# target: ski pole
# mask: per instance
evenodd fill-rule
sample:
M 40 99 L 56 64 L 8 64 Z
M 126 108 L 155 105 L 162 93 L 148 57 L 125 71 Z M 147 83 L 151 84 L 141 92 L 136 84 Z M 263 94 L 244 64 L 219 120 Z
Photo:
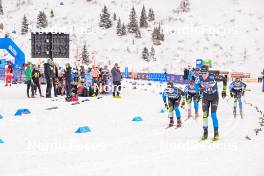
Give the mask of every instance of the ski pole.
M 232 97 L 230 96 L 226 101 L 228 102 Z

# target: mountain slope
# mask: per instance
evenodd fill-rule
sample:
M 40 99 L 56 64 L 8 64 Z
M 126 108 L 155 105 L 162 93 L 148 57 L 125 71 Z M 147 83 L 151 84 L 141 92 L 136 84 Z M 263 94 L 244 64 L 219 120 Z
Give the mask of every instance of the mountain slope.
M 264 2 L 260 0 L 204 0 L 203 3 L 194 0 L 190 0 L 191 6 L 191 12 L 183 14 L 177 14 L 173 11 L 179 6 L 180 1 L 170 0 L 163 1 L 159 0 L 136 0 L 132 1 L 126 0 L 98 1 L 87 2 L 84 0 L 75 1 L 71 0 L 64 0 L 64 5 L 60 5 L 61 0 L 49 0 L 47 1 L 35 0 L 30 3 L 26 3 L 17 10 L 16 2 L 10 1 L 3 1 L 3 5 L 5 10 L 5 15 L 3 19 L 5 27 L 5 31 L 10 33 L 12 30 L 20 31 L 22 18 L 25 13 L 31 24 L 32 31 L 36 31 L 36 18 L 39 11 L 44 10 L 49 18 L 49 26 L 47 31 L 58 31 L 71 32 L 71 62 L 79 54 L 83 44 L 87 42 L 89 52 L 95 52 L 97 63 L 106 64 L 120 61 L 123 66 L 129 66 L 131 70 L 138 71 L 162 71 L 167 68 L 171 73 L 180 72 L 187 64 L 194 65 L 196 58 L 211 58 L 216 68 L 232 71 L 240 71 L 251 72 L 257 76 L 263 67 L 264 57 L 263 41 L 264 33 L 264 13 L 262 9 Z M 143 39 L 136 39 L 130 34 L 122 38 L 115 35 L 116 28 L 116 21 L 111 29 L 107 30 L 103 30 L 98 27 L 99 15 L 105 3 L 112 15 L 115 11 L 122 21 L 127 23 L 130 10 L 133 5 L 135 7 L 139 18 L 143 3 L 147 8 L 153 8 L 156 16 L 155 22 L 151 23 L 149 28 L 141 30 Z M 143 47 L 147 46 L 149 50 L 152 45 L 151 36 L 151 30 L 161 22 L 165 35 L 165 42 L 160 46 L 155 46 L 157 58 L 157 62 L 147 63 L 141 59 L 141 54 Z M 25 50 L 28 60 L 36 60 L 30 58 L 30 35 L 22 36 L 18 34 L 11 35 L 20 45 Z M 55 18 L 51 19 L 49 16 L 52 8 L 55 14 Z M 77 47 L 79 51 L 77 54 Z

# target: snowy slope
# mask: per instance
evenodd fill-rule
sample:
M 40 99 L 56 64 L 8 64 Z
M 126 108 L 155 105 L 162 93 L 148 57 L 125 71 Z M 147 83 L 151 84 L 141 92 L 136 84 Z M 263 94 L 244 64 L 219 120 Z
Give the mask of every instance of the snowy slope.
M 117 100 L 106 96 L 99 100 L 90 97 L 91 102 L 86 102 L 79 105 L 73 106 L 61 99 L 57 101 L 52 101 L 48 99 L 26 99 L 24 94 L 25 88 L 24 84 L 9 88 L 1 87 L 0 96 L 1 113 L 4 117 L 0 122 L 0 137 L 5 143 L 0 145 L 0 176 L 81 176 L 87 175 L 96 176 L 134 175 L 141 176 L 147 175 L 158 176 L 164 175 L 169 176 L 176 175 L 207 175 L 218 176 L 223 175 L 260 176 L 264 174 L 263 168 L 264 156 L 263 150 L 264 140 L 264 133 L 260 132 L 256 137 L 253 130 L 258 127 L 258 115 L 253 108 L 248 105 L 245 106 L 245 119 L 233 119 L 231 101 L 221 100 L 218 110 L 221 140 L 217 143 L 199 142 L 202 131 L 202 118 L 197 121 L 191 120 L 184 122 L 182 129 L 164 129 L 168 122 L 167 115 L 159 112 L 163 105 L 160 95 L 151 91 L 132 90 L 127 93 L 123 93 L 123 99 Z M 257 106 L 263 106 L 262 102 L 264 95 L 259 90 L 260 85 L 250 83 L 249 88 L 253 91 L 246 93 L 246 100 Z M 17 108 L 29 108 L 33 114 L 18 117 L 13 116 Z M 78 134 L 74 133 L 77 128 L 88 125 L 91 129 L 92 133 Z M 130 122 L 135 115 L 143 117 L 143 122 L 137 123 Z M 53 106 L 59 106 L 58 110 L 48 111 L 44 109 Z M 212 136 L 212 126 L 210 122 L 210 139 Z M 186 112 L 182 110 L 184 120 L 186 117 Z M 253 140 L 247 140 L 244 136 L 248 136 Z
M 12 30 L 20 31 L 21 21 L 24 14 L 29 18 L 32 31 L 36 31 L 36 18 L 39 11 L 44 10 L 48 16 L 53 8 L 55 15 L 54 19 L 49 18 L 49 28 L 47 30 L 72 32 L 71 39 L 71 61 L 75 61 L 74 57 L 78 55 L 83 44 L 86 42 L 90 52 L 96 52 L 96 59 L 99 64 L 109 64 L 117 61 L 121 62 L 122 66 L 129 66 L 131 70 L 138 71 L 163 71 L 165 68 L 174 73 L 179 73 L 188 64 L 194 65 L 195 59 L 200 58 L 211 58 L 214 62 L 214 67 L 230 71 L 237 71 L 252 72 L 253 75 L 258 75 L 263 66 L 264 56 L 263 43 L 264 31 L 264 13 L 262 8 L 264 4 L 263 0 L 204 0 L 203 2 L 190 0 L 191 6 L 191 12 L 184 14 L 175 14 L 174 10 L 179 6 L 179 0 L 168 0 L 164 1 L 158 0 L 120 0 L 104 1 L 94 0 L 88 3 L 86 0 L 52 0 L 44 1 L 40 0 L 28 1 L 17 10 L 16 1 L 2 0 L 5 11 L 5 16 L 0 20 L 4 22 L 5 30 L 0 36 L 7 32 L 11 33 Z M 99 15 L 104 4 L 107 5 L 111 14 L 116 12 L 123 22 L 128 22 L 128 17 L 131 7 L 134 5 L 137 11 L 138 18 L 143 4 L 148 8 L 153 8 L 156 15 L 156 21 L 152 23 L 148 29 L 142 30 L 143 39 L 136 39 L 131 35 L 121 38 L 115 35 L 115 30 L 116 22 L 113 29 L 102 31 L 98 26 Z M 154 23 L 161 23 L 165 33 L 165 42 L 160 46 L 155 47 L 158 60 L 157 62 L 147 63 L 141 59 L 141 52 L 144 46 L 151 47 L 151 31 L 155 25 Z M 15 39 L 25 51 L 27 56 L 27 60 L 37 60 L 30 58 L 30 35 L 24 36 L 16 35 L 12 35 Z M 63 1 L 63 6 L 58 4 Z M 79 31 L 88 31 L 83 33 Z M 246 49 L 246 57 L 244 52 Z M 133 46 L 133 39 L 135 43 Z M 79 51 L 77 54 L 77 47 Z

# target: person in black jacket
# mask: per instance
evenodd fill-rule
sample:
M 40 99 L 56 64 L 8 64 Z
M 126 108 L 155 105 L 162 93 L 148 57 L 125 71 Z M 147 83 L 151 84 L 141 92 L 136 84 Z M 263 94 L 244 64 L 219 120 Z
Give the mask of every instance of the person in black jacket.
M 53 73 L 51 69 L 52 68 L 51 63 L 52 65 L 52 61 L 50 58 L 47 63 L 44 64 L 44 73 L 46 81 L 47 86 L 46 89 L 46 98 L 51 98 L 52 81 L 52 78 L 53 74 L 52 76 Z
M 118 64 L 119 63 L 115 63 L 115 64 L 111 71 L 112 78 L 113 84 L 113 98 L 121 98 L 120 94 L 121 90 L 121 86 L 122 74 L 120 70 L 120 68 Z
M 51 63 L 52 77 L 52 81 L 54 92 L 54 96 L 57 97 L 58 91 L 58 69 L 56 65 L 55 66 L 54 62 Z
M 65 72 L 65 76 L 66 88 L 67 96 L 68 98 L 71 94 L 71 88 L 72 76 L 72 72 L 71 67 L 69 63 L 67 63 L 66 66 L 66 68 L 64 72 Z
M 41 92 L 40 80 L 39 79 L 41 76 L 40 71 L 39 71 L 37 66 L 33 65 L 32 76 L 33 81 L 35 88 L 34 86 L 35 90 L 34 88 L 35 96 L 38 88 L 39 92 L 39 93 L 42 98 L 43 96 Z

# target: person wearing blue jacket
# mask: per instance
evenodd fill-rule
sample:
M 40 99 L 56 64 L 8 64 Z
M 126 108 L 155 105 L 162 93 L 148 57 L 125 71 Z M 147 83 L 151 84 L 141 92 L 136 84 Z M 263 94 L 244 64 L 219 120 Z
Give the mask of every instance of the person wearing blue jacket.
M 202 95 L 202 100 L 203 120 L 203 133 L 202 140 L 206 140 L 208 137 L 208 122 L 209 110 L 211 106 L 211 116 L 213 121 L 214 133 L 213 141 L 215 141 L 219 140 L 219 135 L 218 128 L 219 128 L 217 115 L 216 113 L 218 106 L 219 101 L 218 88 L 217 81 L 215 80 L 223 81 L 223 85 L 222 96 L 224 99 L 226 96 L 226 89 L 227 81 L 225 77 L 218 74 L 210 73 L 208 67 L 204 65 L 201 69 L 200 72 L 201 74 L 198 79 L 196 79 L 195 85 L 196 93 L 201 93 Z
M 89 92 L 87 94 L 90 96 L 97 96 L 99 91 L 97 87 L 94 83 L 94 82 L 91 69 L 92 68 L 88 68 L 87 74 L 86 75 L 86 79 L 84 85 L 85 89 Z
M 237 103 L 239 103 L 240 115 L 242 119 L 243 117 L 243 109 L 242 96 L 244 96 L 245 90 L 247 86 L 244 82 L 243 83 L 241 78 L 235 78 L 235 81 L 232 82 L 229 87 L 230 93 L 230 95 L 233 99 L 234 97 L 234 106 L 233 111 L 234 117 L 236 117 L 237 109 Z
M 166 110 L 167 108 L 169 112 L 168 116 L 170 121 L 169 122 L 169 126 L 167 127 L 171 127 L 174 126 L 174 110 L 177 118 L 177 127 L 181 127 L 182 126 L 181 117 L 181 113 L 179 107 L 182 97 L 184 97 L 184 92 L 178 88 L 174 86 L 174 83 L 172 82 L 168 82 L 166 87 L 162 95 L 163 100 Z M 185 102 L 183 100 L 182 105 L 183 107 Z
M 188 79 L 189 81 L 192 80 L 198 79 L 200 74 L 200 69 L 198 68 L 193 68 L 193 69 L 189 71 Z
M 91 87 L 93 83 L 93 79 L 90 67 L 87 72 L 85 84 L 84 86 L 85 86 L 88 90 L 90 86 Z

